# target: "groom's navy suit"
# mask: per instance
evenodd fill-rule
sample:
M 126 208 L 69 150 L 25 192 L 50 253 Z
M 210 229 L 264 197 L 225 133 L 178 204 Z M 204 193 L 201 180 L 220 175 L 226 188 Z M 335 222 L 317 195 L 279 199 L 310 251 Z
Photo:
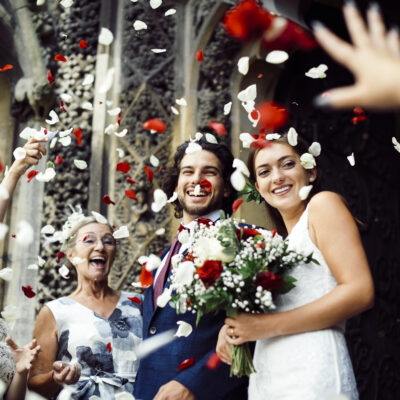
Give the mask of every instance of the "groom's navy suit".
M 211 313 L 204 315 L 196 328 L 196 315 L 189 312 L 182 314 L 177 314 L 174 308 L 167 304 L 164 308 L 157 307 L 154 310 L 153 299 L 153 286 L 146 289 L 143 306 L 143 340 L 170 329 L 178 329 L 177 321 L 185 321 L 193 327 L 192 333 L 187 337 L 180 337 L 141 360 L 135 384 L 135 399 L 140 400 L 152 400 L 161 386 L 173 380 L 180 382 L 192 392 L 197 400 L 216 400 L 220 399 L 239 400 L 247 399 L 247 388 L 248 380 L 243 378 L 229 377 L 230 367 L 221 362 L 216 369 L 208 369 L 207 364 L 208 359 L 215 351 L 219 331 L 224 323 L 225 313 L 215 315 Z M 194 358 L 195 364 L 179 372 L 178 367 L 184 360 Z M 167 279 L 166 288 L 170 284 Z M 169 249 L 164 252 L 165 256 Z

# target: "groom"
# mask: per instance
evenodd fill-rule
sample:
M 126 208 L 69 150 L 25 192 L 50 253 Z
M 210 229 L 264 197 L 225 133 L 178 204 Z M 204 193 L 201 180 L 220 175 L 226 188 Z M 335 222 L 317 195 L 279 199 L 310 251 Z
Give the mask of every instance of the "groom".
M 167 305 L 163 308 L 157 307 L 157 297 L 169 283 L 167 277 L 170 271 L 170 261 L 172 253 L 182 253 L 187 247 L 174 240 L 169 252 L 165 254 L 163 261 L 158 269 L 152 286 L 146 290 L 143 306 L 143 340 L 165 331 L 178 328 L 177 321 L 184 321 L 190 324 L 194 331 L 188 336 L 179 338 L 141 360 L 135 384 L 135 398 L 139 400 L 212 400 L 221 399 L 238 400 L 247 399 L 247 379 L 229 378 L 229 366 L 221 363 L 215 368 L 209 366 L 210 357 L 214 354 L 218 333 L 224 322 L 225 317 L 224 313 L 204 315 L 196 328 L 196 314 L 189 312 L 177 315 L 175 309 Z M 203 137 L 197 142 L 203 149 L 197 152 L 186 151 L 190 143 L 186 142 L 179 147 L 174 157 L 174 166 L 167 171 L 162 187 L 169 198 L 175 190 L 179 196 L 175 203 L 175 216 L 182 219 L 181 225 L 189 229 L 196 224 L 199 217 L 207 218 L 215 222 L 219 217 L 221 209 L 228 213 L 232 212 L 231 205 L 237 195 L 230 183 L 230 176 L 233 171 L 233 157 L 226 145 L 210 143 Z M 210 190 L 207 186 L 197 186 L 205 179 L 212 184 Z M 195 363 L 186 369 L 181 368 L 193 362 Z

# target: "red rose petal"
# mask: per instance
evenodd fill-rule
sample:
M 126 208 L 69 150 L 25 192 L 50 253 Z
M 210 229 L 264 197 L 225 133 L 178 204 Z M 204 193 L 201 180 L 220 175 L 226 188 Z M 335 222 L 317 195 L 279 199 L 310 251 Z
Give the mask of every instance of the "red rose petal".
M 263 76 L 263 74 L 261 73 L 256 77 L 258 78 L 262 78 Z
M 137 198 L 135 193 L 133 189 L 130 189 L 125 191 L 125 195 L 129 198 L 137 201 Z
M 110 354 L 112 350 L 112 349 L 110 341 L 109 344 L 108 342 L 106 346 L 108 351 Z
M 162 120 L 155 118 L 154 118 L 146 121 L 143 125 L 143 129 L 149 130 L 153 130 L 157 132 L 157 133 L 161 133 L 165 131 L 166 129 L 166 125 Z
M 16 238 L 16 235 L 14 234 L 11 235 L 12 238 Z
M 277 233 L 277 229 L 273 229 L 272 233 L 272 237 L 274 237 Z
M 355 107 L 353 110 L 353 112 L 357 115 L 365 114 L 365 111 L 360 107 Z
M 88 45 L 86 41 L 82 39 L 83 40 L 80 40 L 79 44 L 80 48 L 84 49 L 84 48 L 88 47 Z
M 142 267 L 142 269 L 140 277 L 140 282 L 143 288 L 144 286 L 144 288 L 148 287 L 153 284 L 153 277 L 152 273 L 145 268 L 146 267 L 146 263 L 144 263 Z
M 4 166 L 2 162 L 1 161 L 0 159 L 0 172 L 1 174 L 4 170 Z
M 35 170 L 32 170 L 28 172 L 27 177 L 27 181 L 28 183 L 37 175 L 39 171 Z
M 129 172 L 131 168 L 127 162 L 125 161 L 118 163 L 116 167 L 116 170 L 124 173 L 128 173 Z
M 204 61 L 203 52 L 202 50 L 197 50 L 195 56 L 197 61 L 202 62 Z
M 65 253 L 60 251 L 61 252 L 57 252 L 57 260 L 60 261 L 65 255 Z
M 213 370 L 217 368 L 220 364 L 221 363 L 221 359 L 219 357 L 216 353 L 213 353 L 208 359 L 206 365 L 207 368 L 211 370 Z
M 120 126 L 121 121 L 121 117 L 122 113 L 120 112 L 118 116 L 118 122 L 117 120 L 118 126 Z
M 164 167 L 160 166 L 157 172 L 159 174 L 162 170 L 162 168 Z
M 195 361 L 195 358 L 190 358 L 185 360 L 178 366 L 178 370 L 181 371 L 186 369 L 194 365 Z
M 145 171 L 148 179 L 150 182 L 151 183 L 152 183 L 154 175 L 152 170 L 147 166 L 144 166 Z
M 352 122 L 355 126 L 358 122 L 362 121 L 365 121 L 366 120 L 366 116 L 364 115 L 360 115 L 352 118 Z
M 67 111 L 64 106 L 64 104 L 62 100 L 60 100 L 60 110 L 63 112 L 67 112 Z
M 208 179 L 204 179 L 199 182 L 199 183 L 201 187 L 205 189 L 207 193 L 210 193 L 212 189 L 212 183 L 207 180 Z
M 7 64 L 5 65 L 0 70 L 0 72 L 5 72 L 3 71 L 9 70 L 13 68 L 13 65 L 9 64 Z
M 227 133 L 227 131 L 224 125 L 221 123 L 215 121 L 211 121 L 209 124 L 209 127 L 214 130 L 217 134 L 222 135 L 228 134 Z
M 83 134 L 80 128 L 77 128 L 73 130 L 73 133 L 77 140 L 79 146 L 83 145 L 82 144 L 82 136 Z
M 259 116 L 259 112 L 255 109 L 251 111 L 251 115 L 250 113 L 252 119 L 257 120 Z
M 59 54 L 57 54 L 54 58 L 55 61 L 67 62 L 67 60 L 63 55 Z
M 232 211 L 234 212 L 238 211 L 237 210 L 241 205 L 244 201 L 243 199 L 239 199 L 235 200 L 232 206 Z
M 140 305 L 141 304 L 141 300 L 139 298 L 135 297 L 128 297 L 129 300 L 135 303 Z
M 116 205 L 114 204 L 116 203 L 111 200 L 109 195 L 105 195 L 102 200 L 103 202 L 104 203 L 108 205 L 113 204 L 111 205 Z
M 63 160 L 63 158 L 59 155 L 57 155 L 55 160 L 55 164 L 62 164 Z
M 22 286 L 21 288 L 25 296 L 29 298 L 32 298 L 36 296 L 36 294 L 33 290 L 32 286 L 28 285 L 29 286 Z
M 53 76 L 51 70 L 48 70 L 47 73 L 47 78 L 50 85 L 55 81 L 54 77 Z
M 268 131 L 276 131 L 283 126 L 286 122 L 288 118 L 288 113 L 286 109 L 282 106 L 274 102 L 263 102 L 257 106 L 257 109 L 260 114 L 259 125 L 264 128 Z
M 127 176 L 126 181 L 131 184 L 135 184 L 136 182 L 136 181 L 129 177 L 128 178 Z

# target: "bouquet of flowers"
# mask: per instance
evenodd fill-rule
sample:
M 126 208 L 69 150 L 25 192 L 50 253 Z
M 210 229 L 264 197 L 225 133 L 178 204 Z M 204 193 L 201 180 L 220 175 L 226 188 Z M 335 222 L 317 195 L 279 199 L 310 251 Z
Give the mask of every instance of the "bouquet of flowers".
M 172 300 L 170 304 L 178 313 L 197 312 L 197 324 L 204 313 L 225 311 L 228 316 L 234 317 L 238 311 L 253 313 L 265 313 L 275 308 L 274 295 L 285 293 L 292 289 L 296 280 L 287 273 L 298 264 L 313 261 L 312 254 L 304 255 L 289 249 L 287 242 L 275 232 L 241 226 L 236 219 L 221 219 L 214 224 L 199 223 L 187 240 L 191 243 L 184 259 L 174 260 L 170 291 Z M 231 373 L 239 377 L 250 374 L 255 371 L 248 343 L 233 347 L 232 352 Z

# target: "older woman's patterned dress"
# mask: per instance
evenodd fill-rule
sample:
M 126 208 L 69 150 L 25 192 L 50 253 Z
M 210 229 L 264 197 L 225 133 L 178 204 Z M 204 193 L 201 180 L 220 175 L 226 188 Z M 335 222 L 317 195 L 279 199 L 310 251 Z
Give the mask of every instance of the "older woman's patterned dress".
M 133 394 L 133 387 L 139 363 L 134 350 L 142 340 L 142 316 L 141 307 L 142 295 L 132 293 L 122 292 L 118 304 L 108 319 L 103 317 L 90 309 L 70 298 L 65 297 L 46 303 L 56 320 L 58 331 L 58 353 L 56 359 L 67 362 L 78 361 L 82 369 L 81 376 L 77 384 L 66 386 L 58 395 L 58 399 L 64 391 L 72 392 L 71 399 L 88 399 L 92 396 L 97 396 L 102 399 L 114 399 L 115 394 L 121 392 L 128 392 Z

